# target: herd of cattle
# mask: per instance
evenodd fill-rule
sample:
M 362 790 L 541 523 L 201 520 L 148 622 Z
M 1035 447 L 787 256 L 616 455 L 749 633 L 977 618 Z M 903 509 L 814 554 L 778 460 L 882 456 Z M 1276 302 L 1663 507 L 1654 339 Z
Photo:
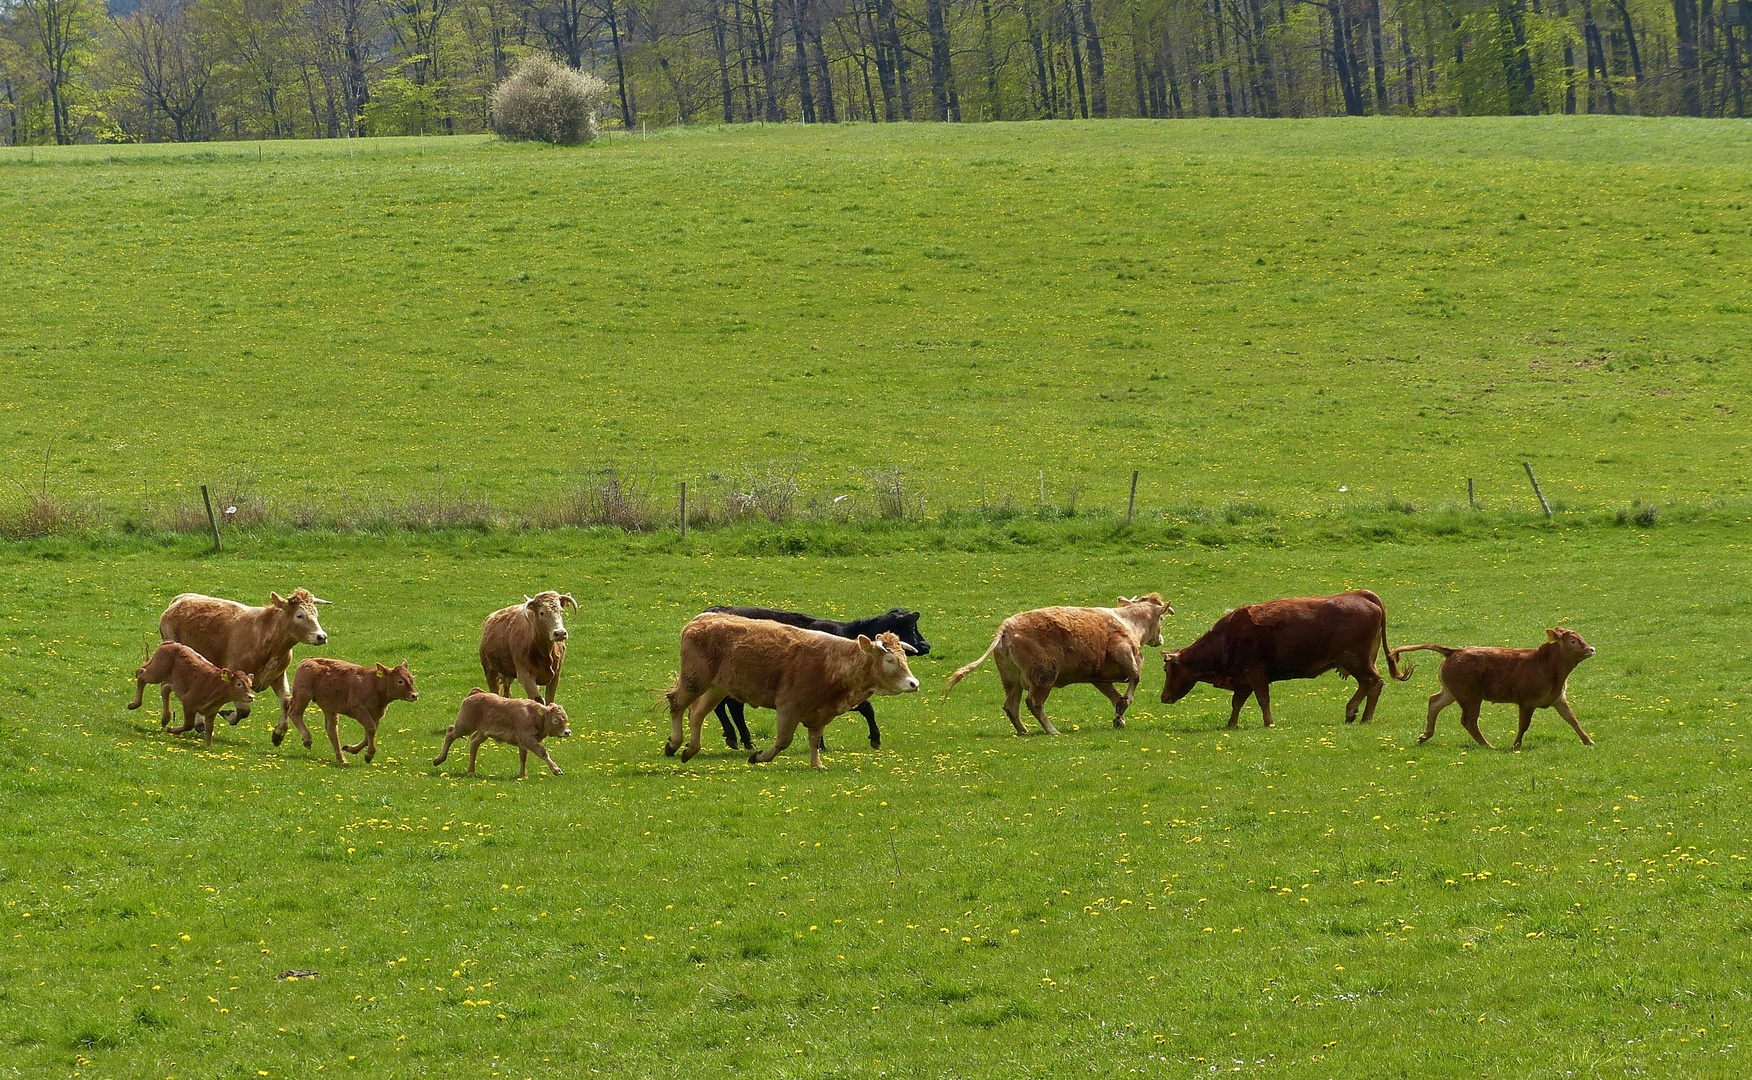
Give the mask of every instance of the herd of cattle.
M 1596 650 L 1573 631 L 1554 627 L 1538 649 L 1450 648 L 1432 644 L 1388 647 L 1384 606 L 1375 593 L 1360 589 L 1335 596 L 1278 600 L 1234 609 L 1186 648 L 1162 652 L 1166 676 L 1160 701 L 1174 704 L 1201 682 L 1232 692 L 1231 728 L 1249 697 L 1257 697 L 1266 726 L 1271 726 L 1270 683 L 1312 678 L 1335 668 L 1358 683 L 1345 711 L 1346 722 L 1371 720 L 1385 683 L 1375 665 L 1378 653 L 1399 682 L 1413 674 L 1398 658 L 1417 649 L 1441 652 L 1440 692 L 1430 697 L 1423 742 L 1433 736 L 1439 712 L 1458 702 L 1464 727 L 1481 746 L 1491 746 L 1477 726 L 1484 701 L 1519 706 L 1518 748 L 1537 708 L 1554 707 L 1588 745 L 1592 743 L 1565 699 L 1567 677 Z M 919 613 L 898 608 L 871 618 L 842 623 L 768 608 L 712 608 L 690 620 L 681 632 L 679 673 L 666 695 L 672 727 L 664 751 L 685 761 L 699 752 L 704 717 L 715 711 L 730 749 L 754 750 L 743 711 L 747 705 L 777 710 L 775 741 L 748 761 L 769 762 L 790 744 L 799 725 L 807 731 L 812 766 L 820 769 L 824 728 L 836 716 L 855 710 L 867 720 L 871 747 L 881 745 L 871 698 L 919 690 L 906 658 L 931 651 L 918 629 Z M 367 667 L 328 657 L 305 659 L 288 679 L 293 647 L 327 643 L 316 608 L 326 602 L 301 588 L 260 608 L 192 593 L 175 597 L 160 619 L 161 645 L 136 672 L 135 710 L 148 683 L 162 686 L 161 727 L 169 727 L 173 693 L 181 703 L 184 722 L 172 732 L 202 731 L 209 746 L 218 717 L 245 719 L 257 690 L 271 686 L 281 706 L 271 740 L 278 747 L 291 723 L 311 747 L 303 714 L 312 703 L 321 709 L 337 765 L 362 752 L 367 763 L 376 755 L 376 731 L 390 702 L 419 700 L 409 665 Z M 1142 648 L 1161 646 L 1161 619 L 1173 609 L 1153 592 L 1105 607 L 1054 607 L 1025 611 L 1004 620 L 986 653 L 949 676 L 949 690 L 991 658 L 1005 690 L 1004 710 L 1018 735 L 1028 733 L 1018 710 L 1023 700 L 1045 733 L 1058 734 L 1044 708 L 1052 689 L 1091 683 L 1113 703 L 1113 725 L 1121 728 L 1142 676 Z M 578 609 L 572 596 L 547 591 L 487 616 L 478 653 L 487 687 L 466 696 L 433 764 L 443 764 L 455 739 L 469 738 L 469 775 L 474 773 L 478 748 L 488 738 L 519 747 L 521 779 L 531 752 L 560 774 L 543 740 L 570 735 L 568 716 L 555 699 L 566 650 L 565 608 Z M 341 715 L 360 722 L 365 736 L 343 748 L 336 726 Z M 515 682 L 526 697 L 509 697 Z

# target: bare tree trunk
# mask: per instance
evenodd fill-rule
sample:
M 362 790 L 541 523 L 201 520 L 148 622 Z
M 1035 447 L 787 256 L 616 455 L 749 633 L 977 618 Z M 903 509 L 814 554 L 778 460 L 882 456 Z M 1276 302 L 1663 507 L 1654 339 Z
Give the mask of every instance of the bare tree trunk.
M 812 50 L 814 55 L 819 96 L 817 104 L 818 117 L 828 124 L 837 123 L 837 111 L 829 62 L 825 52 L 820 30 L 820 14 L 817 8 L 814 18 L 807 23 Z
M 1681 82 L 1681 113 L 1693 117 L 1702 115 L 1702 100 L 1699 84 L 1699 73 L 1697 11 L 1695 0 L 1673 0 Z
M 987 106 L 990 111 L 990 119 L 995 122 L 1003 120 L 998 68 L 996 57 L 993 13 L 990 0 L 981 0 L 984 23 L 983 51 L 987 78 Z
M 1092 6 L 1092 0 L 1081 0 L 1081 13 L 1083 30 L 1086 37 L 1091 89 L 1091 108 L 1095 118 L 1105 119 L 1108 114 L 1108 108 L 1103 51 Z
M 928 35 L 931 49 L 929 74 L 937 121 L 959 121 L 959 103 L 955 90 L 949 38 L 944 16 L 942 0 L 925 0 Z
M 727 33 L 721 0 L 711 0 L 712 37 L 719 71 L 723 121 L 726 125 L 734 123 L 734 98 L 728 62 Z
M 1365 15 L 1371 39 L 1375 91 L 1377 112 L 1385 112 L 1389 107 L 1389 98 L 1386 83 L 1386 79 L 1379 0 L 1368 0 Z
M 806 50 L 806 37 L 804 26 L 807 10 L 807 0 L 792 0 L 791 9 L 792 36 L 794 41 L 794 69 L 798 82 L 799 103 L 803 123 L 808 124 L 817 122 Z M 775 38 L 777 22 L 777 0 L 775 0 L 774 13 Z
M 1026 29 L 1035 64 L 1036 82 L 1039 94 L 1039 112 L 1043 115 L 1051 115 L 1054 109 L 1049 90 L 1049 78 L 1045 53 L 1039 27 L 1035 20 L 1031 0 L 1023 0 L 1022 7 Z
M 1083 119 L 1090 119 L 1090 112 L 1084 74 L 1083 56 L 1076 16 L 1072 8 L 1069 0 L 1064 0 L 1064 13 L 1068 31 L 1069 44 L 1074 68 L 1079 111 Z

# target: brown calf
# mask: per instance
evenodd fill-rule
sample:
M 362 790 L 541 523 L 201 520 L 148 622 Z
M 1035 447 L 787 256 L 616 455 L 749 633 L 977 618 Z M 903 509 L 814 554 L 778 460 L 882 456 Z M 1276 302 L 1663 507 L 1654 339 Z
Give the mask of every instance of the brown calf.
M 1266 728 L 1273 724 L 1268 685 L 1276 681 L 1313 678 L 1335 668 L 1357 680 L 1358 688 L 1346 705 L 1345 722 L 1355 722 L 1359 706 L 1363 704 L 1362 723 L 1371 721 L 1384 683 L 1374 664 L 1377 653 L 1386 649 L 1386 617 L 1381 599 L 1369 590 L 1358 590 L 1333 596 L 1285 599 L 1241 607 L 1226 614 L 1207 632 L 1186 648 L 1163 653 L 1166 679 L 1160 700 L 1167 705 L 1179 701 L 1200 681 L 1233 693 L 1229 727 L 1236 727 L 1241 709 L 1250 696 L 1257 696 Z M 1395 651 L 1387 651 L 1388 671 L 1400 682 L 1410 677 L 1410 670 L 1398 670 Z
M 358 754 L 362 749 L 367 764 L 373 759 L 376 750 L 375 734 L 389 702 L 398 700 L 417 701 L 419 696 L 406 660 L 392 670 L 379 662 L 373 669 L 336 659 L 313 658 L 302 661 L 296 670 L 290 701 L 272 735 L 273 745 L 280 746 L 289 723 L 296 725 L 306 749 L 311 746 L 311 735 L 303 719 L 306 708 L 313 700 L 324 712 L 326 730 L 334 750 L 336 764 L 346 765 L 337 733 L 338 716 L 344 715 L 361 722 L 365 736 L 359 743 L 345 747 L 346 754 Z
M 1090 682 L 1114 704 L 1113 726 L 1124 728 L 1124 715 L 1135 696 L 1141 673 L 1141 647 L 1161 645 L 1161 619 L 1173 609 L 1155 592 L 1139 598 L 1120 598 L 1115 608 L 1052 607 L 1023 612 L 1005 619 L 987 652 L 949 677 L 946 693 L 992 656 L 1006 692 L 1004 710 L 1018 735 L 1027 735 L 1017 708 L 1025 690 L 1028 707 L 1047 734 L 1059 734 L 1043 710 L 1052 688 Z M 1123 695 L 1114 686 L 1121 681 L 1128 685 Z
M 491 692 L 508 696 L 513 681 L 520 682 L 528 698 L 554 703 L 569 634 L 563 623 L 562 609 L 569 606 L 576 612 L 577 605 L 573 597 L 548 590 L 517 605 L 494 612 L 484 621 L 479 654 L 484 676 Z
M 187 645 L 213 664 L 250 674 L 257 689 L 273 688 L 284 711 L 290 695 L 287 674 L 294 644 L 323 645 L 329 637 L 319 623 L 315 606 L 330 603 L 315 597 L 304 588 L 298 588 L 287 598 L 272 591 L 269 605 L 253 608 L 236 602 L 192 593 L 176 596 L 160 618 L 160 633 L 163 640 Z M 234 725 L 241 715 L 231 718 Z
M 1593 745 L 1591 737 L 1584 731 L 1566 700 L 1567 678 L 1576 666 L 1597 652 L 1580 635 L 1566 628 L 1548 629 L 1548 641 L 1535 649 L 1472 647 L 1454 649 L 1432 644 L 1412 645 L 1393 650 L 1390 656 L 1417 650 L 1437 651 L 1444 657 L 1438 674 L 1444 690 L 1429 698 L 1426 728 L 1418 740 L 1420 744 L 1434 735 L 1439 712 L 1457 701 L 1462 707 L 1462 725 L 1481 746 L 1492 747 L 1479 730 L 1481 702 L 1514 703 L 1519 707 L 1519 726 L 1513 746 L 1519 749 L 1536 708 L 1553 707 L 1574 729 L 1584 744 Z
M 226 704 L 236 704 L 238 718 L 247 717 L 254 697 L 251 675 L 217 667 L 187 646 L 167 642 L 160 645 L 147 662 L 136 670 L 136 694 L 127 707 L 131 711 L 141 707 L 146 684 L 162 684 L 163 708 L 160 728 L 166 727 L 170 719 L 169 698 L 174 691 L 185 711 L 182 727 L 170 730 L 173 735 L 204 727 L 207 745 L 211 746 L 216 714 Z
M 469 736 L 469 766 L 467 775 L 474 775 L 478 748 L 488 738 L 517 746 L 520 751 L 520 780 L 526 776 L 528 755 L 533 752 L 545 761 L 554 775 L 562 775 L 562 770 L 553 760 L 542 742 L 545 737 L 567 737 L 571 735 L 567 714 L 562 706 L 542 702 L 538 699 L 512 699 L 474 688 L 462 703 L 456 720 L 447 730 L 443 746 L 433 765 L 440 765 L 446 760 L 451 744 L 464 735 Z
M 910 650 L 893 632 L 852 640 L 769 621 L 707 611 L 691 620 L 681 633 L 680 673 L 666 696 L 671 710 L 671 733 L 663 749 L 672 757 L 683 745 L 683 712 L 689 713 L 691 732 L 681 758 L 685 762 L 699 752 L 703 720 L 723 698 L 734 697 L 750 706 L 777 710 L 775 741 L 769 749 L 749 756 L 750 763 L 768 762 L 789 745 L 799 724 L 808 731 L 812 768 L 821 768 L 822 731 L 832 719 L 874 696 L 915 692 L 919 685 L 903 655 Z

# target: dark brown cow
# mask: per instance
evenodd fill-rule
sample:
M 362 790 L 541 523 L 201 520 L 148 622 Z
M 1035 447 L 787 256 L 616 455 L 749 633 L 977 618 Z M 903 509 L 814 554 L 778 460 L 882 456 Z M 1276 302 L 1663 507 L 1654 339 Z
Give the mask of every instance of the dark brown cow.
M 1567 678 L 1578 665 L 1597 651 L 1569 629 L 1555 628 L 1547 630 L 1548 641 L 1535 649 L 1472 647 L 1454 649 L 1433 644 L 1407 645 L 1391 651 L 1390 660 L 1407 651 L 1427 650 L 1441 653 L 1444 658 L 1438 674 L 1444 690 L 1429 699 L 1426 729 L 1417 741 L 1421 743 L 1434 736 L 1438 714 L 1451 703 L 1460 702 L 1463 727 L 1484 747 L 1491 747 L 1479 729 L 1481 702 L 1512 703 L 1519 707 L 1519 726 L 1513 746 L 1519 749 L 1536 708 L 1553 707 L 1572 727 L 1585 745 L 1594 742 L 1581 726 L 1566 700 Z
M 569 634 L 563 623 L 562 612 L 565 607 L 578 608 L 573 597 L 550 590 L 525 599 L 524 603 L 498 610 L 489 616 L 483 624 L 479 655 L 489 691 L 508 696 L 513 680 L 520 684 L 529 698 L 554 703 Z
M 1059 734 L 1043 710 L 1052 688 L 1085 683 L 1093 684 L 1114 704 L 1114 727 L 1124 728 L 1124 715 L 1135 696 L 1141 673 L 1141 647 L 1161 645 L 1161 619 L 1173 609 L 1155 592 L 1142 597 L 1120 598 L 1115 608 L 1050 607 L 1023 612 L 1005 619 L 986 654 L 950 675 L 945 694 L 992 656 L 1006 692 L 1004 710 L 1018 735 L 1028 734 L 1017 709 L 1024 692 L 1030 710 L 1047 734 Z M 1128 684 L 1122 695 L 1114 685 L 1121 682 Z
M 478 749 L 487 738 L 517 746 L 520 751 L 520 780 L 526 777 L 528 755 L 533 752 L 546 763 L 555 776 L 563 774 L 541 741 L 548 737 L 570 737 L 569 719 L 563 707 L 533 699 L 513 699 L 486 692 L 477 687 L 471 690 L 461 706 L 456 720 L 447 731 L 440 754 L 433 760 L 434 767 L 443 763 L 453 742 L 464 734 L 470 737 L 468 775 L 474 775 Z
M 211 746 L 216 714 L 227 704 L 236 704 L 238 717 L 248 717 L 254 696 L 251 676 L 247 673 L 218 668 L 188 646 L 168 641 L 160 645 L 147 662 L 136 670 L 136 694 L 127 707 L 131 711 L 141 707 L 145 685 L 162 684 L 163 708 L 160 728 L 166 727 L 170 719 L 169 697 L 175 692 L 185 712 L 182 727 L 170 730 L 174 734 L 204 728 L 207 746 Z
M 1386 650 L 1386 617 L 1381 599 L 1371 591 L 1360 590 L 1327 597 L 1285 599 L 1237 608 L 1219 619 L 1212 629 L 1184 649 L 1163 653 L 1166 678 L 1160 701 L 1170 704 L 1180 700 L 1200 681 L 1234 693 L 1229 727 L 1237 727 L 1239 714 L 1248 697 L 1257 695 L 1266 727 L 1272 726 L 1268 684 L 1277 681 L 1314 678 L 1335 668 L 1358 681 L 1358 689 L 1346 705 L 1345 722 L 1355 722 L 1359 703 L 1366 702 L 1361 722 L 1372 720 L 1384 682 L 1375 667 L 1376 652 Z M 1410 669 L 1400 672 L 1393 652 L 1385 653 L 1391 675 L 1400 682 L 1410 677 Z
M 406 660 L 392 670 L 380 663 L 371 668 L 328 657 L 302 660 L 295 672 L 290 701 L 272 735 L 273 745 L 280 746 L 289 723 L 296 725 L 306 749 L 311 746 L 311 735 L 302 716 L 313 700 L 324 713 L 326 731 L 333 747 L 336 764 L 346 765 L 338 735 L 338 716 L 344 715 L 361 722 L 365 736 L 359 743 L 345 747 L 347 754 L 363 753 L 368 764 L 376 753 L 375 734 L 389 702 L 398 700 L 417 701 L 419 696 Z
M 274 689 L 283 713 L 290 696 L 287 674 L 295 644 L 325 645 L 328 636 L 318 621 L 316 607 L 330 602 L 314 597 L 307 589 L 297 587 L 288 598 L 271 591 L 269 605 L 254 608 L 229 600 L 189 593 L 176 596 L 161 617 L 160 632 L 163 640 L 187 645 L 215 665 L 251 674 L 256 690 Z M 237 714 L 230 719 L 234 725 L 242 716 Z
M 702 723 L 720 701 L 730 695 L 751 706 L 777 710 L 775 741 L 768 750 L 750 756 L 749 763 L 768 762 L 789 745 L 799 724 L 809 732 L 812 767 L 819 769 L 823 729 L 835 717 L 873 696 L 915 692 L 919 685 L 905 660 L 906 647 L 893 632 L 853 640 L 773 622 L 711 612 L 694 617 L 681 632 L 680 673 L 666 696 L 671 710 L 671 733 L 664 752 L 673 756 L 683 744 L 683 714 L 688 711 L 692 730 L 681 759 L 685 762 L 699 752 Z

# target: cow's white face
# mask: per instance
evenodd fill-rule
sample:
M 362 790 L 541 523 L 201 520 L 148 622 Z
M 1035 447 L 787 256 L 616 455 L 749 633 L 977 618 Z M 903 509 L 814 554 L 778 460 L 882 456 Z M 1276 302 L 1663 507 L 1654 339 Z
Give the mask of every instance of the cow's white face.
M 1142 597 L 1119 597 L 1118 606 L 1129 608 L 1135 607 L 1140 608 L 1145 612 L 1148 618 L 1142 643 L 1146 647 L 1160 647 L 1163 643 L 1161 635 L 1161 621 L 1164 615 L 1173 613 L 1172 608 L 1155 592 Z
M 858 639 L 858 644 L 872 664 L 876 695 L 887 696 L 916 692 L 921 684 L 911 672 L 904 655 L 904 647 L 894 632 L 886 632 L 873 640 L 862 635 Z
M 563 707 L 555 704 L 543 706 L 541 710 L 541 733 L 542 738 L 570 737 L 569 719 Z
M 316 605 L 329 603 L 313 596 L 305 589 L 300 588 L 290 597 L 282 598 L 276 593 L 271 593 L 272 603 L 288 616 L 293 637 L 300 642 L 312 645 L 326 645 L 328 636 L 321 626 L 317 614 Z
M 531 598 L 527 596 L 524 605 L 525 613 L 536 636 L 549 641 L 566 641 L 569 635 L 563 623 L 562 608 L 569 606 L 576 610 L 576 601 L 569 595 L 563 595 L 550 590 Z

